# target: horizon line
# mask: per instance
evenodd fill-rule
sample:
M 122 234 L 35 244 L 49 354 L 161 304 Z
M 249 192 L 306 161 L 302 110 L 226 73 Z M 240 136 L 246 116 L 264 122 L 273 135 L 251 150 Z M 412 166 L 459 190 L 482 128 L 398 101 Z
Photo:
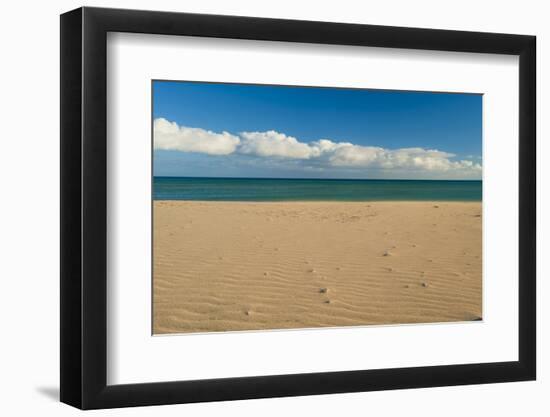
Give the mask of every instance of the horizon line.
M 473 181 L 482 182 L 482 179 L 417 179 L 383 178 L 335 178 L 301 177 L 290 177 L 292 178 L 284 177 L 232 177 L 210 176 L 189 176 L 167 175 L 153 175 L 152 178 L 175 178 L 198 179 L 242 179 L 265 180 L 317 180 L 340 181 L 460 181 L 464 182 L 469 181 Z

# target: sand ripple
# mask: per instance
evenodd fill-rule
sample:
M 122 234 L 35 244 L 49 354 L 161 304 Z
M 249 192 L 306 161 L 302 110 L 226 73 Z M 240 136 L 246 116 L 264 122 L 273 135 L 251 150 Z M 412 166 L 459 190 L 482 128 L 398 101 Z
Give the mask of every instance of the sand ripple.
M 325 202 L 260 203 L 176 202 L 154 202 L 154 333 L 172 333 L 214 331 L 272 329 L 475 320 L 481 317 L 482 222 L 481 203 L 413 202 L 382 202 L 360 203 Z

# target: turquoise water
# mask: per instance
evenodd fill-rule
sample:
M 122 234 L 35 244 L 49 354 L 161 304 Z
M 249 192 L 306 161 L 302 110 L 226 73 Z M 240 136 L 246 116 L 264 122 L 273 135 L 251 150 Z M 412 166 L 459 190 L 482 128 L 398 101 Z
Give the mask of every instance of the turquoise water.
M 341 180 L 309 179 L 268 179 L 246 178 L 201 178 L 179 177 L 155 177 L 153 181 L 153 200 L 190 200 L 213 201 L 397 201 L 401 200 L 414 201 L 482 201 L 482 181 L 412 180 Z

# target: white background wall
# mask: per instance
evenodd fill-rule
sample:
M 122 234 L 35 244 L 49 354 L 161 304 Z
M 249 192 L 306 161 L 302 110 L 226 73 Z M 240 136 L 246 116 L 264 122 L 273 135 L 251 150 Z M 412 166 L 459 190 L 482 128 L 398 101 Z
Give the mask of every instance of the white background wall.
M 82 5 L 79 1 L 63 0 L 54 3 L 33 1 L 3 2 L 0 27 L 1 57 L 0 98 L 1 131 L 0 175 L 2 198 L 0 221 L 0 281 L 0 314 L 2 337 L 0 348 L 0 409 L 3 415 L 75 415 L 78 411 L 57 402 L 58 391 L 59 227 L 58 215 L 59 205 L 59 14 Z M 550 369 L 549 360 L 550 326 L 545 322 L 550 316 L 550 302 L 542 303 L 550 296 L 548 252 L 550 248 L 550 225 L 540 214 L 550 209 L 549 192 L 543 193 L 542 184 L 548 184 L 550 168 L 541 166 L 550 156 L 547 145 L 539 147 L 539 308 L 539 376 L 536 382 L 290 398 L 99 411 L 93 415 L 179 415 L 183 413 L 194 416 L 303 415 L 400 415 L 445 416 L 517 415 L 542 416 L 550 413 Z M 451 2 L 422 0 L 410 1 L 314 1 L 282 0 L 266 2 L 247 0 L 189 0 L 185 2 L 164 0 L 88 1 L 85 5 L 222 14 L 228 14 L 388 25 L 532 34 L 538 36 L 538 136 L 540 145 L 549 132 L 548 122 L 543 120 L 550 88 L 544 72 L 549 73 L 550 39 L 548 12 L 543 1 L 469 1 Z

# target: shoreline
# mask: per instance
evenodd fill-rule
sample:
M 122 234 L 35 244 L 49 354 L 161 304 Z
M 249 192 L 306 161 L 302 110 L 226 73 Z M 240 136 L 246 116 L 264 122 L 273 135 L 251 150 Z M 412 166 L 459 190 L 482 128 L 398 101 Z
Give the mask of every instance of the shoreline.
M 440 204 L 451 203 L 477 203 L 482 204 L 482 200 L 206 200 L 160 199 L 156 200 L 152 199 L 152 203 L 180 202 L 185 203 L 249 203 L 253 204 L 258 203 L 343 203 L 347 204 L 376 203 L 416 203 L 435 204 L 442 203 Z
M 482 201 L 387 201 L 217 201 L 153 200 L 153 333 L 158 334 L 266 330 L 471 321 L 482 319 Z

